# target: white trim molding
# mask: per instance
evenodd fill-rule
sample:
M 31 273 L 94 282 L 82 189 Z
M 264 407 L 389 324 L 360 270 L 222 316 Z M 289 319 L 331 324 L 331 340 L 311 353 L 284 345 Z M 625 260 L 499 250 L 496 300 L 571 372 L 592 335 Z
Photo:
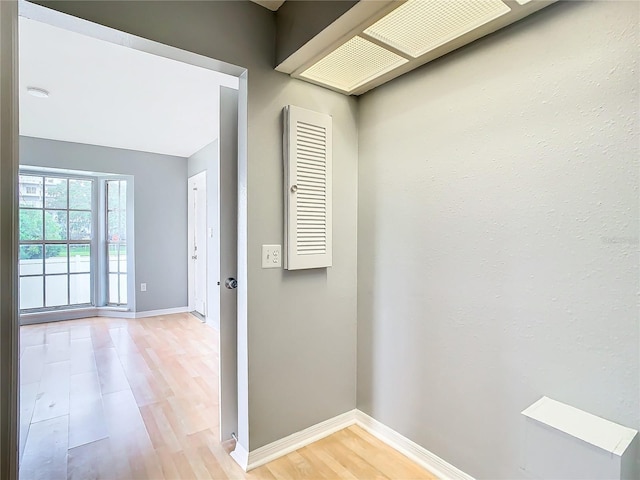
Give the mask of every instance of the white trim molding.
M 300 431 L 252 451 L 248 452 L 239 443 L 231 454 L 234 459 L 245 471 L 249 471 L 290 453 L 352 425 L 357 425 L 427 470 L 442 480 L 475 480 L 474 478 L 455 467 L 436 455 L 361 411 L 354 409 Z
M 475 480 L 475 479 L 426 449 L 387 426 L 357 409 L 356 414 L 356 424 L 388 445 L 423 467 L 442 480 Z
M 135 312 L 131 318 L 145 318 L 149 317 L 167 315 L 183 313 L 187 313 L 191 311 L 187 305 L 183 307 L 172 308 L 166 309 L 155 310 L 143 311 Z M 108 316 L 106 315 L 100 315 L 103 316 Z
M 244 471 L 249 471 L 249 453 L 240 443 L 236 441 L 236 445 L 234 450 L 230 452 L 230 455 L 236 462 Z
M 264 446 L 249 452 L 248 457 L 247 471 L 251 470 L 310 444 L 356 423 L 355 419 L 356 415 L 356 410 L 352 410 L 307 428 Z
M 91 307 L 87 308 L 83 308 L 63 310 L 55 310 L 24 314 L 20 316 L 20 325 L 29 325 L 49 322 L 53 322 L 95 317 L 104 317 L 130 319 L 145 318 L 155 316 L 167 315 L 190 312 L 189 307 L 180 307 L 167 309 L 133 312 L 125 308 L 111 307 Z

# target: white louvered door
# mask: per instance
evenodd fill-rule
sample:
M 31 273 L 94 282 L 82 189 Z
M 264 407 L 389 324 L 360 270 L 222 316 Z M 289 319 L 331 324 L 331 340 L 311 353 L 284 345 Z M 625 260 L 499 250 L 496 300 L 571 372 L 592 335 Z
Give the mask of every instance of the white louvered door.
M 332 134 L 332 120 L 330 116 L 293 106 L 286 106 L 284 112 L 285 211 L 285 244 L 284 267 L 289 270 L 329 267 L 332 263 L 332 230 L 331 226 L 332 206 L 331 202 Z

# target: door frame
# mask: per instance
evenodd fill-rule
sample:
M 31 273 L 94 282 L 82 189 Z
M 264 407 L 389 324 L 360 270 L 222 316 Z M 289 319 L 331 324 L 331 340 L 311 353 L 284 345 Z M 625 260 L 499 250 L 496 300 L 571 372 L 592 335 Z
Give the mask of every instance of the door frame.
M 18 250 L 17 205 L 15 192 L 17 187 L 19 158 L 18 75 L 18 17 L 23 16 L 61 28 L 148 53 L 234 76 L 239 78 L 238 103 L 238 195 L 237 216 L 238 226 L 237 305 L 238 425 L 236 450 L 249 451 L 247 322 L 248 312 L 247 264 L 248 109 L 248 70 L 242 67 L 133 35 L 21 0 L 0 0 L 0 115 L 0 277 L 3 287 L 0 292 L 0 478 L 18 480 L 19 372 L 19 330 L 17 266 Z

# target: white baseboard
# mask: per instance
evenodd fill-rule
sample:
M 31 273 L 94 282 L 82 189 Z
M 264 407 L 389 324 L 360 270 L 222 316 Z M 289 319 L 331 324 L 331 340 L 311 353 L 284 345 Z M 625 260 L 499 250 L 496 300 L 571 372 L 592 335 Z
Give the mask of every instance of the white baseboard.
M 249 452 L 248 456 L 247 471 L 251 470 L 321 439 L 329 435 L 345 428 L 355 423 L 355 409 L 312 426 L 257 449 Z
M 144 318 L 156 316 L 167 315 L 173 314 L 186 313 L 191 311 L 187 305 L 183 307 L 172 308 L 166 309 L 156 310 L 142 311 L 136 312 L 132 318 Z
M 442 480 L 474 480 L 474 478 L 455 467 L 431 452 L 392 429 L 357 409 L 356 414 L 356 424 L 361 427 L 393 448 L 428 470 Z
M 29 313 L 20 315 L 20 325 L 29 325 L 78 319 L 98 316 L 98 310 L 92 306 L 87 308 L 81 308 L 65 310 L 55 310 L 43 312 Z
M 189 307 L 182 307 L 149 311 L 133 312 L 126 309 L 115 307 L 89 307 L 85 308 L 62 310 L 56 310 L 26 314 L 20 315 L 20 325 L 27 325 L 70 320 L 94 317 L 104 317 L 130 319 L 145 318 L 155 316 L 183 313 L 190 312 Z
M 475 479 L 404 436 L 359 410 L 355 409 L 332 418 L 252 451 L 248 453 L 239 443 L 231 454 L 234 459 L 245 471 L 249 471 L 330 435 L 351 425 L 356 424 L 385 443 L 443 480 L 475 480 Z

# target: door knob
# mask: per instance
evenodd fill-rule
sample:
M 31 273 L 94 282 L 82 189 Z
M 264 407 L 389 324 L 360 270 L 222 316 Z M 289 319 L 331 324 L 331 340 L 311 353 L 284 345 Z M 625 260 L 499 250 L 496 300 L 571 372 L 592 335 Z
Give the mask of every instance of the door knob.
M 231 277 L 225 280 L 225 287 L 228 289 L 236 289 L 238 285 L 237 279 Z

